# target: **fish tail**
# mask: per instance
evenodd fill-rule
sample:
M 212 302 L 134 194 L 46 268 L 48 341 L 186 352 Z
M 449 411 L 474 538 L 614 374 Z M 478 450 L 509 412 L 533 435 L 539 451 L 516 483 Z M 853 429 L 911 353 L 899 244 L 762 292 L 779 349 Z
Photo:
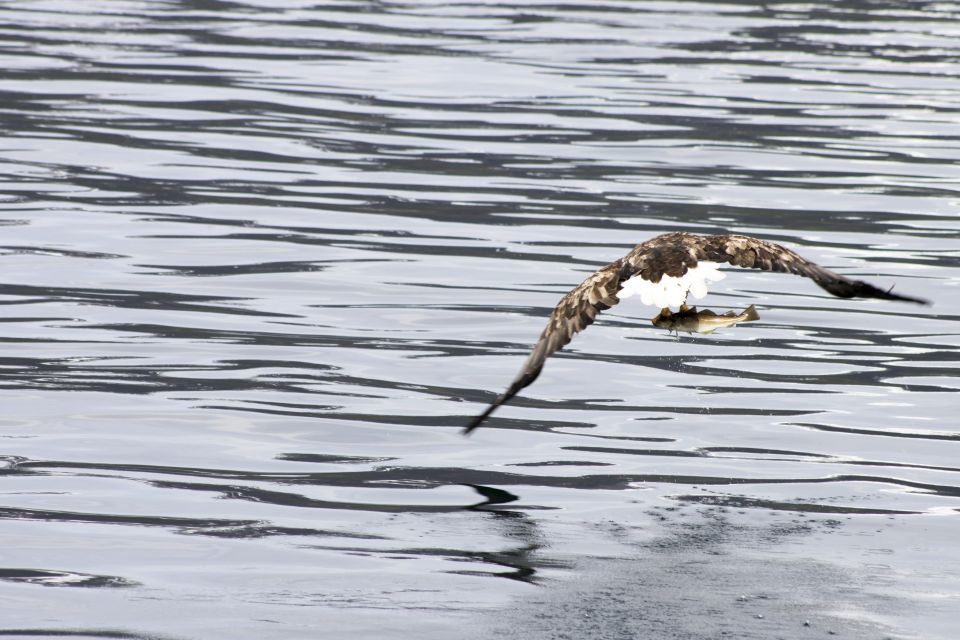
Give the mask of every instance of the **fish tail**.
M 754 305 L 751 304 L 744 312 L 744 321 L 754 321 L 759 319 L 759 315 Z

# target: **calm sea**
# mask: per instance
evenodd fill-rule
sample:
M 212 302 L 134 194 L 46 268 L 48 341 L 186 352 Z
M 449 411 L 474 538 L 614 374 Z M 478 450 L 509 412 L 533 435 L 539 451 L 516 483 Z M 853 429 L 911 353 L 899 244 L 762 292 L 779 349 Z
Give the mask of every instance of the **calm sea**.
M 0 637 L 234 640 L 459 638 L 665 640 L 809 638 L 953 640 L 960 623 L 960 5 L 955 2 L 572 2 L 220 0 L 20 0 L 0 8 Z M 705 336 L 672 336 L 649 325 L 656 310 L 625 300 L 548 363 L 540 379 L 468 439 L 459 429 L 510 383 L 559 298 L 588 274 L 655 234 L 682 229 L 701 233 L 740 232 L 780 242 L 840 273 L 934 301 L 933 307 L 832 298 L 802 277 L 733 270 L 700 305 L 720 312 L 756 304 L 762 320 Z

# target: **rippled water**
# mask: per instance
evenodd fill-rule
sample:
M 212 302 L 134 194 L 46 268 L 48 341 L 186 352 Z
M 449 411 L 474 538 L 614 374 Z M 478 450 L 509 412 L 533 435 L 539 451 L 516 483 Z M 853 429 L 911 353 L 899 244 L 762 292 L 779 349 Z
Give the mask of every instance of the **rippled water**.
M 960 302 L 960 4 L 945 2 L 697 3 L 269 2 L 60 1 L 0 2 L 1 341 L 0 635 L 160 638 L 422 637 L 595 638 L 953 638 L 960 611 L 958 365 Z M 468 440 L 458 430 L 510 382 L 559 297 L 591 271 L 654 234 L 675 230 L 747 233 L 786 243 L 836 271 L 936 301 L 932 307 L 833 299 L 802 278 L 736 271 L 705 302 L 715 310 L 758 304 L 762 321 L 707 336 L 675 338 L 649 325 L 652 309 L 624 302 L 549 362 L 541 378 Z

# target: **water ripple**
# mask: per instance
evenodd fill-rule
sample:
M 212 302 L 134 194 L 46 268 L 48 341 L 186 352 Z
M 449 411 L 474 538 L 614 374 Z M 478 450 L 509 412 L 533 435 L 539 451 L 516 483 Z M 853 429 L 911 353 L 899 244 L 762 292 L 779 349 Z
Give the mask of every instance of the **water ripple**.
M 228 605 L 249 634 L 268 639 L 310 634 L 438 638 L 555 635 L 542 620 L 581 637 L 656 634 L 658 638 L 713 637 L 734 626 L 753 638 L 787 635 L 800 610 L 824 631 L 823 611 L 844 609 L 865 626 L 830 618 L 838 634 L 953 638 L 956 554 L 949 552 L 960 498 L 955 460 L 960 262 L 957 205 L 957 4 L 948 2 L 674 3 L 296 2 L 123 2 L 75 4 L 45 0 L 0 6 L 0 112 L 8 135 L 0 152 L 1 310 L 0 514 L 18 559 L 0 572 L 0 595 L 12 603 L 1 636 L 134 638 L 217 637 Z M 540 379 L 467 441 L 458 431 L 515 376 L 558 298 L 590 273 L 654 234 L 678 230 L 749 233 L 788 245 L 833 270 L 935 301 L 931 309 L 832 299 L 802 278 L 735 272 L 701 305 L 720 310 L 757 304 L 761 321 L 708 336 L 669 336 L 649 325 L 653 310 L 620 304 L 548 363 Z M 768 600 L 765 622 L 745 618 L 735 594 L 762 591 L 754 576 L 784 574 L 796 588 Z M 510 608 L 525 620 L 497 633 L 473 616 Z M 789 560 L 808 569 L 811 556 L 831 569 L 807 574 L 769 569 Z M 710 603 L 711 618 L 691 612 L 689 594 Z M 871 590 L 823 591 L 822 584 L 872 584 Z M 126 586 L 91 591 L 33 588 L 39 586 Z M 679 584 L 676 577 L 700 570 L 710 580 Z M 588 585 L 569 605 L 564 583 Z M 617 611 L 619 598 L 652 606 Z M 858 565 L 875 573 L 836 576 Z

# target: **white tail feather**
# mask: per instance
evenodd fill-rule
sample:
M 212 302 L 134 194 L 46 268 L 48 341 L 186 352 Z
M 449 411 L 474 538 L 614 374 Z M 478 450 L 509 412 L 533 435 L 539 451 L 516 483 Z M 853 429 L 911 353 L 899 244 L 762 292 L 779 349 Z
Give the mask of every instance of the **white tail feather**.
M 639 295 L 642 303 L 662 308 L 679 307 L 686 302 L 688 294 L 700 300 L 708 293 L 708 283 L 716 282 L 724 278 L 725 274 L 719 271 L 720 263 L 701 261 L 696 268 L 690 269 L 680 278 L 664 275 L 658 283 L 652 283 L 644 279 L 638 274 L 624 282 L 617 296 L 621 299 Z

